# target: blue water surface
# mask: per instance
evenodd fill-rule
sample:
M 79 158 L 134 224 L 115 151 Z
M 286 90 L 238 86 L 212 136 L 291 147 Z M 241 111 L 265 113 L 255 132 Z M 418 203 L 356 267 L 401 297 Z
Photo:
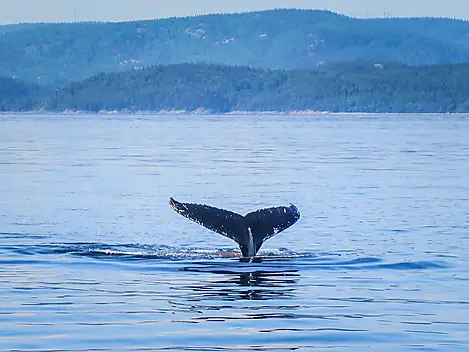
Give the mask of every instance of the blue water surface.
M 469 118 L 465 116 L 411 115 L 232 116 L 0 115 L 0 351 L 447 351 L 469 351 L 469 216 Z M 180 201 L 204 203 L 245 214 L 260 207 L 295 204 L 301 212 L 299 223 L 265 242 L 256 261 L 239 260 L 237 244 L 173 213 L 166 202 L 169 195 Z

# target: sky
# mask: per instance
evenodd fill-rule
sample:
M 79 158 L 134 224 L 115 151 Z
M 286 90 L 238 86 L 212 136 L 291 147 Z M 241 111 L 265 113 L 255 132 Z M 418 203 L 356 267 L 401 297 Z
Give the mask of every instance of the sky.
M 27 22 L 60 22 L 83 21 L 123 21 L 193 15 L 197 14 L 241 12 L 277 8 L 325 9 L 355 17 L 444 17 L 457 18 L 469 20 L 469 0 L 0 0 L 0 24 L 5 24 Z

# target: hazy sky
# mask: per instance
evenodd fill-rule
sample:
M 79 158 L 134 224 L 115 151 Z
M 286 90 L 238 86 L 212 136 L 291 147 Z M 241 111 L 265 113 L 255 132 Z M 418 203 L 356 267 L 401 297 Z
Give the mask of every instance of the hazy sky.
M 209 13 L 236 12 L 277 8 L 292 8 L 325 9 L 346 14 L 355 17 L 373 17 L 394 16 L 398 17 L 419 16 L 452 17 L 456 18 L 469 19 L 469 0 L 0 0 L 0 24 L 26 22 L 71 21 L 75 20 L 82 21 L 117 21 L 146 19 Z

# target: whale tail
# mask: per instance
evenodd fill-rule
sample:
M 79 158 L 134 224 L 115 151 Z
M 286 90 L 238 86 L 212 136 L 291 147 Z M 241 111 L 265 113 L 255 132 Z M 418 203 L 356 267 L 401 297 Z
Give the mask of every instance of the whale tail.
M 182 203 L 177 201 L 170 197 L 169 204 L 173 210 L 185 217 L 215 232 L 234 240 L 239 246 L 244 257 L 253 257 L 258 252 L 264 241 L 293 225 L 300 217 L 300 213 L 295 205 L 291 204 L 287 207 L 283 206 L 262 209 L 249 213 L 245 216 L 229 211 L 210 206 L 191 203 Z

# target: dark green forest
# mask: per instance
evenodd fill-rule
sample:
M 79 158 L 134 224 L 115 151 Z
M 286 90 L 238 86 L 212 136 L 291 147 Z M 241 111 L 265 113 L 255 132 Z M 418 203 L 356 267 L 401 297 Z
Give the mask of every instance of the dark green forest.
M 28 110 L 32 109 L 59 112 L 67 110 L 97 112 L 104 110 L 115 110 L 131 112 L 140 111 L 184 110 L 189 112 L 201 109 L 211 112 L 256 111 L 291 111 L 304 110 L 342 112 L 469 112 L 469 64 L 452 64 L 411 67 L 397 63 L 382 63 L 356 62 L 339 64 L 323 65 L 316 69 L 276 70 L 257 69 L 244 66 L 227 66 L 211 64 L 181 64 L 153 67 L 119 73 L 104 73 L 50 92 L 32 85 L 5 78 L 1 79 L 0 106 L 5 110 Z
M 27 84 L 12 78 L 3 76 L 0 76 L 0 111 L 16 111 L 20 110 L 24 111 L 37 109 L 52 92 L 53 91 L 35 84 Z
M 394 61 L 413 66 L 469 62 L 469 21 L 438 18 L 408 18 L 357 19 L 326 11 L 312 10 L 272 10 L 267 11 L 233 14 L 223 14 L 117 23 L 99 23 L 93 22 L 71 23 L 24 24 L 0 26 L 0 74 L 45 86 L 62 87 L 74 81 L 80 81 L 100 72 L 119 72 L 151 66 L 184 63 L 210 63 L 270 69 L 312 69 L 318 65 L 339 62 L 362 60 L 377 62 L 390 62 Z

